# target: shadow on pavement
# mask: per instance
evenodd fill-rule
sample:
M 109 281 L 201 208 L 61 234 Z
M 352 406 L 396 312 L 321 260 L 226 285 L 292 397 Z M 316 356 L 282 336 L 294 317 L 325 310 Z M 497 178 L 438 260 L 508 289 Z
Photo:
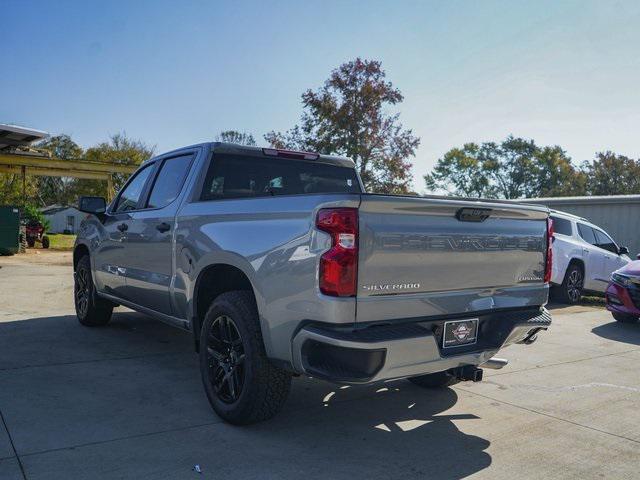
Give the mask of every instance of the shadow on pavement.
M 159 478 L 184 478 L 186 466 L 201 463 L 207 478 L 301 478 L 416 478 L 461 479 L 489 467 L 488 440 L 463 433 L 458 427 L 480 419 L 455 407 L 458 399 L 454 389 L 424 390 L 403 380 L 382 385 L 344 388 L 303 377 L 294 379 L 292 394 L 280 414 L 268 422 L 241 428 L 222 423 L 208 406 L 200 381 L 191 335 L 136 313 L 119 311 L 108 326 L 101 328 L 82 328 L 72 315 L 0 323 L 0 406 L 18 452 L 34 473 L 57 469 L 68 478 L 84 478 L 91 464 L 91 478 L 111 478 L 115 467 L 127 478 L 138 478 L 155 471 Z M 123 455 L 136 459 L 124 466 Z
M 127 311 L 114 313 L 112 320 L 106 327 L 82 327 L 74 315 L 69 315 L 4 322 L 0 322 L 0 371 L 5 369 L 84 361 L 111 359 L 150 354 L 193 352 L 193 345 L 190 334 L 138 313 Z
M 607 339 L 634 345 L 640 345 L 640 324 L 639 322 L 628 324 L 630 323 L 622 323 L 615 321 L 614 322 L 598 326 L 592 329 L 592 333 Z
M 336 392 L 321 410 L 309 410 L 293 413 L 286 410 L 296 407 L 291 401 L 275 420 L 249 428 L 259 431 L 267 442 L 281 444 L 286 451 L 298 450 L 301 456 L 310 448 L 320 457 L 327 458 L 330 462 L 314 472 L 319 475 L 321 468 L 340 477 L 363 478 L 422 478 L 455 479 L 464 478 L 487 468 L 491 463 L 491 456 L 484 451 L 491 444 L 488 440 L 462 432 L 456 425 L 479 420 L 477 416 L 470 414 L 450 414 L 444 413 L 456 404 L 458 397 L 454 389 L 424 390 L 405 381 L 396 381 L 385 386 L 351 387 L 346 391 L 334 386 L 317 382 L 314 391 L 331 390 Z M 340 397 L 347 392 L 351 394 L 345 398 Z M 316 393 L 316 401 L 321 400 Z

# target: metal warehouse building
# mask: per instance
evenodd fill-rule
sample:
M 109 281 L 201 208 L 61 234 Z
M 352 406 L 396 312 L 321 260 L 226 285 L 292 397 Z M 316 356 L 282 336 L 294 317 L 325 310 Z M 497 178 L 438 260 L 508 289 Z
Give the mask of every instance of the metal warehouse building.
M 640 195 L 615 195 L 608 196 L 570 197 L 525 199 L 521 201 L 528 203 L 535 203 L 544 205 L 556 210 L 563 211 L 585 218 L 607 231 L 620 246 L 628 246 L 631 258 L 635 259 L 636 254 L 640 253 Z

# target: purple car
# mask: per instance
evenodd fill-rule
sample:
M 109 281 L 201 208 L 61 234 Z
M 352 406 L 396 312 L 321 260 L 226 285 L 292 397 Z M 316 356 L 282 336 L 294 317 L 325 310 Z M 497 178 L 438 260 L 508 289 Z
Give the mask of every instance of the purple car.
M 636 322 L 640 317 L 640 259 L 630 263 L 614 272 L 611 277 L 611 281 L 606 291 L 606 307 L 617 321 L 631 323 Z

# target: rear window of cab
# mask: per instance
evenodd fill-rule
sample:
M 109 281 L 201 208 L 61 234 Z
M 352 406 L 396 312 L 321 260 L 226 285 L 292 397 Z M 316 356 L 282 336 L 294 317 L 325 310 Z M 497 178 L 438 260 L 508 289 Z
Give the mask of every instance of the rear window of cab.
M 214 154 L 205 179 L 200 199 L 205 201 L 219 199 L 263 197 L 285 195 L 334 193 L 363 193 L 354 168 L 325 163 L 318 160 L 296 160 L 224 154 Z

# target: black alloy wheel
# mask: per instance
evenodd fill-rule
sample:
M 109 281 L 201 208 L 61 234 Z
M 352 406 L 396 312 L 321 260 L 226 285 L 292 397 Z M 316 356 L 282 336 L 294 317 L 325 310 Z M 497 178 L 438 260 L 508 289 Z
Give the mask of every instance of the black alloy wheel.
M 207 353 L 210 381 L 216 394 L 221 401 L 227 404 L 231 404 L 237 401 L 241 395 L 244 384 L 244 368 L 245 356 L 241 334 L 234 321 L 228 315 L 220 315 L 213 322 L 207 338 Z
M 231 291 L 220 294 L 213 300 L 204 316 L 202 325 L 199 332 L 199 351 L 201 376 L 206 395 L 213 410 L 223 419 L 235 425 L 244 425 L 258 422 L 272 417 L 281 409 L 289 393 L 291 382 L 291 373 L 275 366 L 267 356 L 263 339 L 255 298 L 251 291 Z
M 78 261 L 74 275 L 74 302 L 78 321 L 83 325 L 92 327 L 105 325 L 110 321 L 114 304 L 107 300 L 100 298 L 96 293 L 92 277 L 90 259 L 88 255 L 83 255 Z

